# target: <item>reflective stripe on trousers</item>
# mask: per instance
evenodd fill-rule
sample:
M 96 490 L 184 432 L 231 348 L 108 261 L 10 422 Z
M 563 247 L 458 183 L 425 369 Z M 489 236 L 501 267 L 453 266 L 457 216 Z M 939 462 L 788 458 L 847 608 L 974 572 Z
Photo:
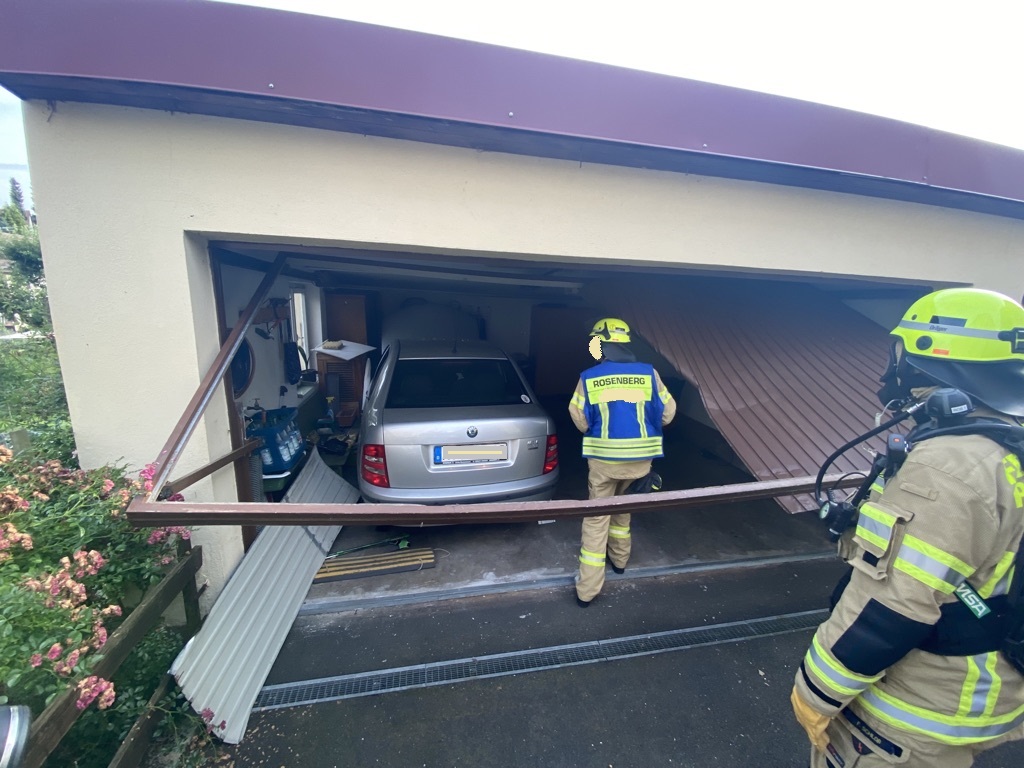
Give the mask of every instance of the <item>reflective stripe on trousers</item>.
M 584 518 L 582 525 L 582 536 L 579 571 L 576 580 L 577 595 L 582 600 L 589 602 L 601 592 L 605 580 L 606 554 L 610 555 L 614 564 L 625 568 L 631 552 L 630 514 L 619 514 Z M 622 494 L 635 478 L 627 479 L 608 478 L 592 465 L 588 475 L 589 499 L 604 498 Z M 636 468 L 642 478 L 649 470 L 649 465 Z
M 629 530 L 630 514 L 589 517 L 584 519 L 582 525 L 582 541 L 579 560 L 580 564 L 576 585 L 577 594 L 581 600 L 590 601 L 599 594 L 605 581 L 606 551 L 614 564 L 624 568 L 630 556 L 631 540 Z

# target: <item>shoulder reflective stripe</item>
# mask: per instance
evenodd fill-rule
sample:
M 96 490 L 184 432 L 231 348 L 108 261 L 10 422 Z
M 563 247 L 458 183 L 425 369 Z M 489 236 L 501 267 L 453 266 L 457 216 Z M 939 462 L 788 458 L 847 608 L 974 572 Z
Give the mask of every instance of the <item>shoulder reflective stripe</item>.
M 942 331 L 937 331 L 945 335 L 982 339 L 999 340 L 1000 332 L 981 329 L 972 329 L 958 326 L 942 325 Z M 905 328 L 909 330 L 937 332 L 931 323 L 917 322 L 902 320 L 897 327 Z
M 861 506 L 856 528 L 855 535 L 883 550 L 887 549 L 895 521 L 895 517 L 887 514 L 868 504 Z M 882 514 L 891 520 L 879 519 Z
M 945 594 L 952 594 L 975 570 L 957 558 L 911 535 L 906 535 L 893 564 L 895 568 L 917 579 L 928 586 Z
M 873 682 L 879 679 L 881 675 L 867 677 L 851 671 L 836 661 L 824 650 L 816 634 L 813 639 L 804 660 L 805 666 L 816 674 L 818 678 L 828 683 L 829 687 L 842 695 L 855 696 L 861 693 Z
M 595 553 L 582 548 L 581 547 L 579 560 L 582 564 L 604 568 L 605 564 L 606 558 L 604 553 Z
M 621 539 L 630 538 L 630 528 L 627 526 L 619 526 L 609 525 L 609 536 L 613 538 L 619 538 Z
M 608 439 L 609 429 L 609 409 L 607 403 L 599 403 L 599 408 L 601 420 L 601 439 Z
M 1001 716 L 975 716 L 945 715 L 908 704 L 872 686 L 857 699 L 859 705 L 883 721 L 895 727 L 926 735 L 942 743 L 955 745 L 982 742 L 1005 734 L 1024 724 L 1024 704 Z
M 1002 555 L 994 570 L 992 576 L 978 591 L 979 595 L 984 598 L 1007 594 L 1009 587 L 1016 552 L 1008 551 Z

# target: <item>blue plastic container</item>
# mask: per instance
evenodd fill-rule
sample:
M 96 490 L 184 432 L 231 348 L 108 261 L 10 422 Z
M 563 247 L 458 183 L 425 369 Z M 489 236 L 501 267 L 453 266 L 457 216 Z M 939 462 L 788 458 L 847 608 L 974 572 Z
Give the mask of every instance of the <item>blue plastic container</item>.
M 265 443 L 260 450 L 263 475 L 285 473 L 301 459 L 304 453 L 304 440 L 296 425 L 297 408 L 280 408 L 265 412 L 266 421 L 254 420 L 247 426 L 246 435 L 250 438 L 261 437 Z

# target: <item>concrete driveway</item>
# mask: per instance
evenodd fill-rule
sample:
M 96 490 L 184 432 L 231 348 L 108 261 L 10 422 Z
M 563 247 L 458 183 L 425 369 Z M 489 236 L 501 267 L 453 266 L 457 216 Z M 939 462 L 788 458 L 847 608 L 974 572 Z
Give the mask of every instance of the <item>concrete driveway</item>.
M 807 739 L 792 718 L 788 698 L 795 672 L 842 564 L 805 554 L 794 559 L 699 566 L 673 574 L 615 577 L 591 608 L 577 608 L 568 585 L 533 589 L 495 588 L 490 593 L 434 600 L 368 602 L 363 608 L 303 616 L 294 627 L 257 704 L 272 707 L 253 713 L 244 741 L 228 751 L 237 766 L 276 767 L 380 766 L 393 768 L 465 766 L 639 768 L 654 766 L 806 766 Z M 976 764 L 984 768 L 1024 765 L 1024 742 L 987 754 Z

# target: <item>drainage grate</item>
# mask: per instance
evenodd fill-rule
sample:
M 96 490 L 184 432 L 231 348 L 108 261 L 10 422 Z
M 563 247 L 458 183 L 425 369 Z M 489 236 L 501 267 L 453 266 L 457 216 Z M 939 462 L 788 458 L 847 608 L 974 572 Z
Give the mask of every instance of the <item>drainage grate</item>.
M 568 666 L 640 656 L 795 632 L 814 628 L 827 617 L 827 610 L 815 610 L 759 619 L 620 638 L 441 662 L 306 681 L 266 686 L 261 691 L 254 705 L 254 711 L 268 710 L 484 678 L 554 669 Z

